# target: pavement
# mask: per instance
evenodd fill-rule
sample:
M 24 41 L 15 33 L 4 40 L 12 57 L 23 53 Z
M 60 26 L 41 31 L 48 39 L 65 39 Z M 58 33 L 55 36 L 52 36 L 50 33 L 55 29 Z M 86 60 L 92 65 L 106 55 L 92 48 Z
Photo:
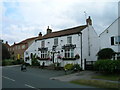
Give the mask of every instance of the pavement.
M 104 80 L 102 79 L 92 79 L 92 76 L 101 75 L 100 73 L 96 73 L 95 71 L 81 71 L 81 72 L 70 74 L 57 77 L 52 77 L 49 79 L 56 80 L 57 80 L 65 82 L 70 82 L 70 81 L 83 79 L 88 80 L 99 80 L 109 82 L 116 83 L 120 83 L 120 81 Z
M 32 88 L 36 89 L 43 88 L 96 88 L 94 87 L 82 85 L 73 84 L 68 82 L 63 82 L 56 80 L 51 79 L 51 77 L 57 77 L 62 76 L 60 77 L 64 76 L 65 72 L 63 71 L 50 70 L 35 68 L 27 67 L 27 71 L 26 72 L 22 72 L 20 69 L 20 66 L 12 66 L 8 67 L 8 66 L 6 67 L 2 67 L 2 88 Z

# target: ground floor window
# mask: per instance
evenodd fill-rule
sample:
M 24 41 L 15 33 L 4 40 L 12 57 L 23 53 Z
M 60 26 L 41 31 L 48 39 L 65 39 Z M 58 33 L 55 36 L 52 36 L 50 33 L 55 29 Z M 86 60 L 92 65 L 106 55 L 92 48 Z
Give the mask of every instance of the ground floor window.
M 42 50 L 41 53 L 41 58 L 47 58 L 47 51 L 46 50 Z
M 69 49 L 65 50 L 65 58 L 73 58 L 74 56 L 74 49 Z

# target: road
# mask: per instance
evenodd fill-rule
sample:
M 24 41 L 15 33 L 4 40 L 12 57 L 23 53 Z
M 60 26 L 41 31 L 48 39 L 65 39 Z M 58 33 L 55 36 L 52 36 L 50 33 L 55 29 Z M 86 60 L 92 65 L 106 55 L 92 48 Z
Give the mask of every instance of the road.
M 54 77 L 64 75 L 64 72 L 62 71 L 48 70 L 36 68 L 32 68 L 28 67 L 26 72 L 24 72 L 20 71 L 20 66 L 15 66 L 11 67 L 3 67 L 2 70 L 2 88 L 31 88 L 35 89 L 42 88 L 91 88 L 93 87 L 79 85 L 73 84 L 67 82 L 63 82 L 56 80 L 52 80 L 49 78 Z

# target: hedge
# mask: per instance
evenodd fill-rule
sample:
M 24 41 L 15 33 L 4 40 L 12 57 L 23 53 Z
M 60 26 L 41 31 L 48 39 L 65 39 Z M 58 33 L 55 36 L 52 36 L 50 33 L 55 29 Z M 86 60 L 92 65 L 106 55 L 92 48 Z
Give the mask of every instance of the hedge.
M 97 71 L 109 73 L 119 73 L 120 71 L 120 60 L 99 60 L 97 61 L 96 61 L 94 65 L 94 69 Z
M 11 65 L 15 65 L 22 64 L 24 61 L 20 59 L 21 60 L 13 60 L 7 59 L 2 61 L 2 66 Z

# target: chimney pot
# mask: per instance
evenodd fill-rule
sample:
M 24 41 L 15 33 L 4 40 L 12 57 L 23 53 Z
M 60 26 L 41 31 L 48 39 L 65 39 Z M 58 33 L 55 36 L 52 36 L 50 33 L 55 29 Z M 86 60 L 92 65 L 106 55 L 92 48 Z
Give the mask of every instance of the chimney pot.
M 42 36 L 42 33 L 40 31 L 39 36 Z
M 90 15 L 87 20 L 86 18 L 86 21 L 87 25 L 92 25 L 92 21 L 90 17 Z

